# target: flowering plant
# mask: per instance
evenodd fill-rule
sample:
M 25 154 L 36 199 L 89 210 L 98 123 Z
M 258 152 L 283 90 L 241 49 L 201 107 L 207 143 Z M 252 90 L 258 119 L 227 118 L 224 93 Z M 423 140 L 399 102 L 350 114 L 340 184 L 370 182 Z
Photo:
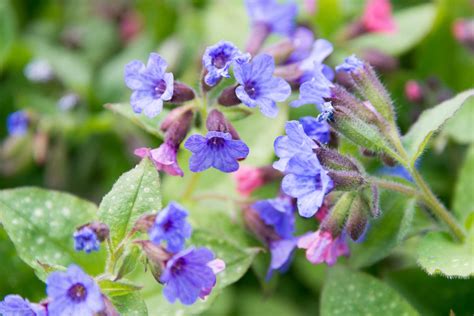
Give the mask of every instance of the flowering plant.
M 459 118 L 462 111 L 472 110 L 473 88 L 454 94 L 411 80 L 406 83 L 406 98 L 416 105 L 440 103 L 417 114 L 418 118 L 407 128 L 399 126 L 400 110 L 379 74 L 399 68 L 396 56 L 410 50 L 426 33 L 407 44 L 406 15 L 434 17 L 432 5 L 420 5 L 394 16 L 389 0 L 368 0 L 359 17 L 335 34 L 304 25 L 301 20 L 326 6 L 308 2 L 306 13 L 293 1 L 245 0 L 236 7 L 247 10 L 249 32 L 245 34 L 245 44 L 228 40 L 204 41 L 198 49 L 186 51 L 199 60 L 199 68 L 179 72 L 171 55 L 148 48 L 141 53 L 128 50 L 126 62 L 110 67 L 122 71 L 118 87 L 123 97 L 128 93 L 129 103 L 107 103 L 103 112 L 92 114 L 88 127 L 82 129 L 80 102 L 95 98 L 95 91 L 83 91 L 80 87 L 59 97 L 56 117 L 31 108 L 14 112 L 7 117 L 7 138 L 0 153 L 5 162 L 0 171 L 14 173 L 22 167 L 13 156 L 31 147 L 38 165 L 47 164 L 49 172 L 57 175 L 66 146 L 58 147 L 67 133 L 73 139 L 86 135 L 94 125 L 112 129 L 127 140 L 126 152 L 139 163 L 111 182 L 111 190 L 95 203 L 67 193 L 32 186 L 0 190 L 0 221 L 19 258 L 47 285 L 38 299 L 14 294 L 6 295 L 0 302 L 0 315 L 182 315 L 203 313 L 226 314 L 219 306 L 229 292 L 255 277 L 268 293 L 276 291 L 279 277 L 284 283 L 287 271 L 298 274 L 303 284 L 321 294 L 318 305 L 322 315 L 351 314 L 416 315 L 424 309 L 382 280 L 382 270 L 412 267 L 425 278 L 432 274 L 466 279 L 474 276 L 474 234 L 471 185 L 474 156 L 471 144 L 461 170 L 452 209 L 435 192 L 423 167 L 435 133 L 441 130 L 434 146 L 439 152 L 457 128 L 451 122 L 470 125 L 472 118 Z M 45 59 L 35 59 L 25 67 L 24 76 L 33 84 L 67 85 L 69 78 Z M 121 40 L 127 45 L 134 33 L 135 19 L 118 16 L 127 22 Z M 400 44 L 387 53 L 385 45 L 389 37 Z M 101 153 L 89 165 L 112 159 Z M 465 29 L 460 43 L 466 47 L 470 35 Z M 69 34 L 67 44 L 74 47 L 76 38 Z M 256 306 L 247 314 L 258 314 Z

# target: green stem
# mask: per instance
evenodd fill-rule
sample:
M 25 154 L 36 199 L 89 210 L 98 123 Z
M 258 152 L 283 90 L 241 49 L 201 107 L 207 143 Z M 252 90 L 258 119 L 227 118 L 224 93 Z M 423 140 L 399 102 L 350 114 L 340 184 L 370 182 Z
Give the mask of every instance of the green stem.
M 465 234 L 462 228 L 456 220 L 452 215 L 436 197 L 431 190 L 427 184 L 417 170 L 412 170 L 411 173 L 416 183 L 419 187 L 423 193 L 422 198 L 425 204 L 430 207 L 431 211 L 449 227 L 455 237 L 461 241 L 463 241 L 465 237 Z
M 410 196 L 416 197 L 420 195 L 420 193 L 415 188 L 399 183 L 379 178 L 375 177 L 371 177 L 370 182 L 375 184 L 380 187 L 383 188 L 397 192 Z

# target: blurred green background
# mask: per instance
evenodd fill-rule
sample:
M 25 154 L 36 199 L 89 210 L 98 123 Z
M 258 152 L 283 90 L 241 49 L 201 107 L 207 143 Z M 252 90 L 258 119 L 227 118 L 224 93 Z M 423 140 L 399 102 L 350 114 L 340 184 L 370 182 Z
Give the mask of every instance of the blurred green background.
M 200 71 L 200 57 L 206 46 L 225 39 L 243 48 L 249 31 L 249 23 L 242 0 L 139 0 L 135 1 L 51 0 L 0 0 L 0 160 L 0 189 L 31 185 L 67 191 L 96 202 L 107 192 L 118 177 L 139 160 L 132 155 L 134 147 L 156 147 L 160 142 L 126 120 L 104 108 L 105 103 L 128 102 L 129 92 L 123 82 L 123 66 L 132 59 L 145 60 L 151 51 L 158 51 L 168 62 L 176 78 L 197 88 Z M 438 1 L 404 0 L 392 1 L 395 14 L 402 13 L 403 24 L 398 41 L 384 42 L 383 36 L 342 40 L 340 34 L 349 24 L 360 16 L 365 4 L 364 0 L 318 0 L 316 13 L 305 11 L 303 1 L 297 1 L 300 5 L 299 23 L 312 27 L 317 35 L 334 42 L 335 50 L 328 63 L 333 67 L 349 54 L 375 48 L 396 59 L 398 66 L 380 75 L 396 102 L 401 130 L 405 132 L 424 108 L 435 105 L 441 99 L 474 86 L 474 54 L 454 38 L 452 30 L 455 19 L 474 17 L 474 5 L 466 0 L 442 0 Z M 326 268 L 322 266 L 312 267 L 300 254 L 287 274 L 265 285 L 250 271 L 235 285 L 227 289 L 206 314 L 211 315 L 316 315 L 319 309 L 318 299 Z M 430 277 L 410 262 L 398 263 L 396 258 L 388 257 L 366 269 L 393 286 L 424 315 L 447 315 L 452 308 L 459 315 L 470 315 L 474 310 L 474 282 L 470 280 L 449 280 L 442 277 Z M 437 135 L 432 147 L 424 156 L 421 169 L 434 190 L 447 205 L 451 204 L 454 184 L 468 144 L 474 137 L 474 129 L 465 131 L 468 135 L 459 137 L 459 130 L 452 128 Z M 34 275 L 33 271 L 15 256 L 15 249 L 0 225 L 0 298 L 10 293 L 17 293 L 33 301 L 43 299 L 44 286 Z M 8 138 L 5 121 L 8 113 L 25 108 L 35 120 L 35 130 L 19 140 Z M 24 75 L 26 65 L 36 59 L 46 60 L 53 68 L 55 79 L 47 83 L 30 82 Z M 434 87 L 423 104 L 411 103 L 404 94 L 406 80 L 418 80 L 421 84 Z M 78 96 L 77 106 L 70 110 L 60 110 L 58 100 L 68 92 Z M 311 107 L 290 111 L 290 118 L 315 114 Z M 414 8 L 424 8 L 414 14 L 403 14 Z

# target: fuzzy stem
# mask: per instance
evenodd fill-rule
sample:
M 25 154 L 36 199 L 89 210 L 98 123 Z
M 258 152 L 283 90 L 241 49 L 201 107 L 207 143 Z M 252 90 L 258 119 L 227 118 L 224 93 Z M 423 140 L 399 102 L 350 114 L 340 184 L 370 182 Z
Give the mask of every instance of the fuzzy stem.
M 416 197 L 420 195 L 420 192 L 414 188 L 400 183 L 383 179 L 375 177 L 371 177 L 370 182 L 382 188 L 397 192 L 410 196 Z

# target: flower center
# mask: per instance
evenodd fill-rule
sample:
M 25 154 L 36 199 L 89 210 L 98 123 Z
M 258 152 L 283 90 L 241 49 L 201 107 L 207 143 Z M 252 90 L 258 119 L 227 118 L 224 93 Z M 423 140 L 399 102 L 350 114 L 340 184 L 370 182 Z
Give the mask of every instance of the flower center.
M 167 85 L 166 87 L 166 82 L 162 79 L 160 80 L 159 80 L 155 88 L 155 91 L 158 97 L 162 97 L 160 96 L 166 91 Z
M 173 224 L 171 220 L 167 220 L 163 225 L 163 230 L 166 232 L 170 230 L 172 228 Z
M 225 139 L 220 137 L 211 137 L 207 142 L 207 144 L 211 147 L 215 149 L 219 149 L 224 147 L 225 143 Z
M 81 283 L 77 283 L 70 287 L 67 292 L 67 295 L 73 302 L 78 303 L 85 301 L 85 300 L 87 296 L 87 291 L 86 287 L 82 284 Z
M 255 99 L 257 99 L 256 98 L 258 94 L 258 90 L 255 84 L 256 83 L 252 81 L 246 83 L 244 89 L 246 93 L 247 93 L 250 98 Z
M 229 56 L 223 52 L 221 52 L 217 54 L 213 57 L 212 63 L 216 68 L 221 69 L 225 67 L 228 60 Z
M 171 269 L 172 274 L 179 274 L 184 268 L 186 264 L 186 260 L 183 258 L 179 258 L 174 264 Z

